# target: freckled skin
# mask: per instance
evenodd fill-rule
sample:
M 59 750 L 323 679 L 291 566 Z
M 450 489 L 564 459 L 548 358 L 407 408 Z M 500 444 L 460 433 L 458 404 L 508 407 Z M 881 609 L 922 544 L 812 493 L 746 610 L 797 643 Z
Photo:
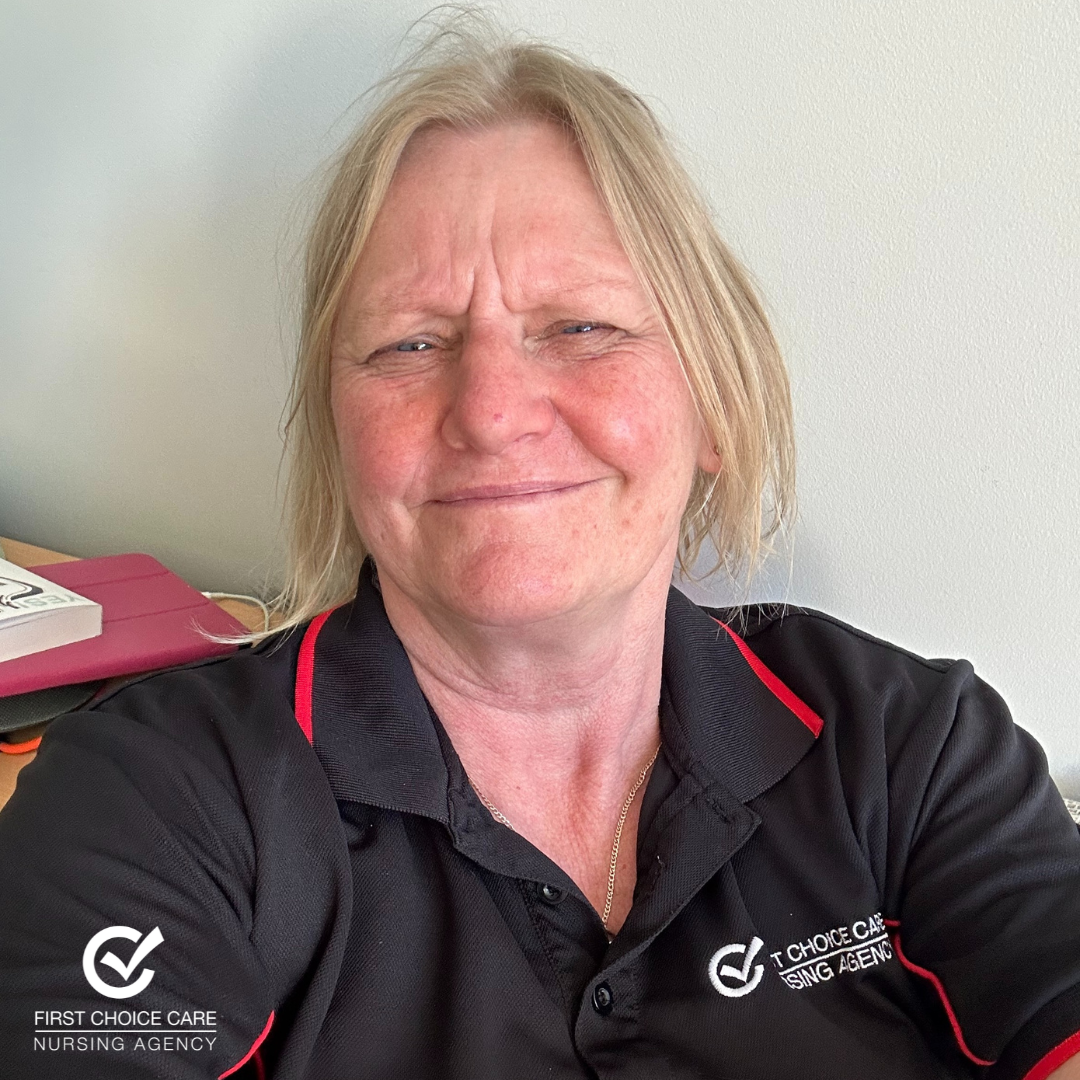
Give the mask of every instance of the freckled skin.
M 419 609 L 492 627 L 549 619 L 629 592 L 673 561 L 679 525 L 696 464 L 716 468 L 673 350 L 592 186 L 583 159 L 558 128 L 545 123 L 519 123 L 471 134 L 438 129 L 420 134 L 410 142 L 348 289 L 335 329 L 331 378 L 333 410 L 352 514 L 381 571 Z

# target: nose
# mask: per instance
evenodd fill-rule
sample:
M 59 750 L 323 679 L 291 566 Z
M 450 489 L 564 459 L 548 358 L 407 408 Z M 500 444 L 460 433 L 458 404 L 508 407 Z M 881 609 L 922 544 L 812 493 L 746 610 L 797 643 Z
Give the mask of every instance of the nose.
M 542 438 L 552 430 L 556 417 L 542 365 L 528 355 L 524 344 L 509 326 L 473 324 L 465 336 L 454 372 L 451 402 L 442 427 L 443 438 L 455 449 L 468 449 L 496 456 L 523 439 Z

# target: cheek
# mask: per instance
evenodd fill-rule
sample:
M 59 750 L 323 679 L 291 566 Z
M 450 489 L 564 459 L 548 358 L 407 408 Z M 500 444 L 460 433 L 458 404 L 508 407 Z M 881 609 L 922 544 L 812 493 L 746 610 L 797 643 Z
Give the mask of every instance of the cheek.
M 606 373 L 598 372 L 580 387 L 581 394 L 574 402 L 574 414 L 570 422 L 582 442 L 594 453 L 625 474 L 628 480 L 639 486 L 668 485 L 683 473 L 691 474 L 696 441 L 697 421 L 691 398 L 675 359 L 659 358 L 653 363 L 634 363 Z
M 331 400 L 339 452 L 343 466 L 351 507 L 357 517 L 390 512 L 392 502 L 406 498 L 419 466 L 430 448 L 434 420 L 431 404 L 418 397 L 387 392 L 386 386 L 358 381 L 332 386 Z

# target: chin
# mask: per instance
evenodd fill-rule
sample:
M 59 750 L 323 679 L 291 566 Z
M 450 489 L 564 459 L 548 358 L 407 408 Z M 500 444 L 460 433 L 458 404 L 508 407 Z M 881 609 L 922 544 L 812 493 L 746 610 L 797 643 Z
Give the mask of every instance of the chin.
M 433 587 L 447 606 L 469 621 L 487 625 L 520 625 L 554 618 L 584 606 L 602 587 L 579 557 L 567 551 L 538 550 L 516 544 L 494 544 L 472 553 L 466 558 L 449 562 L 440 561 Z

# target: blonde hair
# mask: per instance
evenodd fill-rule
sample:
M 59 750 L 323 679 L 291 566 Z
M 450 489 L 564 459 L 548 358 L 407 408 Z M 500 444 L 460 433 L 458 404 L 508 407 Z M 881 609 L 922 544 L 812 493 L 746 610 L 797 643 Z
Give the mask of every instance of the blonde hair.
M 419 130 L 436 125 L 474 129 L 532 117 L 560 124 L 577 143 L 628 255 L 663 319 L 706 429 L 723 464 L 718 475 L 697 471 L 682 523 L 678 565 L 687 573 L 707 535 L 712 537 L 721 565 L 750 577 L 767 541 L 794 510 L 794 452 L 790 398 L 786 371 L 768 321 L 746 273 L 718 235 L 701 194 L 680 165 L 663 130 L 644 101 L 610 75 L 549 44 L 509 37 L 476 12 L 458 12 L 440 25 L 408 59 L 376 87 L 377 101 L 336 158 L 307 243 L 300 339 L 285 430 L 289 469 L 286 491 L 287 577 L 276 603 L 282 627 L 296 625 L 352 597 L 365 549 L 348 508 L 330 405 L 329 364 L 331 337 L 338 308 L 406 144 Z

